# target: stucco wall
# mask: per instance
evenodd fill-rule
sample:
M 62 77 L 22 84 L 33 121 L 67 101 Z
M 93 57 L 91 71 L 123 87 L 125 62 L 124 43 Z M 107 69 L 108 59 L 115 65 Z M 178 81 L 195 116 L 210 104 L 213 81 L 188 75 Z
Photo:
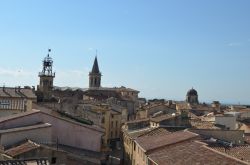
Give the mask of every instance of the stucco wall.
M 133 154 L 133 158 L 135 161 L 135 165 L 146 165 L 147 163 L 147 158 L 141 147 L 138 146 L 140 145 L 136 144 L 136 150 Z
M 242 112 L 240 116 L 242 119 L 250 118 L 250 112 Z
M 99 152 L 101 148 L 101 138 L 104 133 L 102 131 L 94 130 L 96 129 L 91 129 L 92 126 L 86 126 L 72 122 L 46 114 L 41 112 L 31 114 L 11 119 L 1 120 L 0 121 L 0 129 L 6 129 L 28 125 L 31 125 L 40 122 L 48 123 L 52 124 L 52 141 L 56 141 L 58 137 L 58 140 L 61 145 L 62 144 L 74 147 L 90 150 Z
M 229 130 L 234 130 L 238 129 L 238 123 L 236 121 L 236 116 L 216 116 L 215 119 L 215 124 L 224 125 L 225 127 L 231 129 Z
M 0 129 L 8 129 L 16 127 L 20 127 L 28 125 L 34 125 L 34 124 L 43 122 L 41 118 L 41 113 L 39 112 L 35 112 L 31 114 L 30 114 L 20 117 L 12 119 L 11 117 L 7 117 L 5 120 L 4 118 L 2 122 L 0 117 Z M 18 115 L 20 115 L 19 113 Z
M 51 135 L 52 131 L 51 127 L 44 127 L 46 128 L 41 128 L 29 130 L 15 131 L 16 132 L 2 133 L 0 135 L 0 142 L 2 146 L 7 146 L 12 145 L 26 139 L 29 139 L 39 143 L 43 143 L 50 142 L 51 140 Z
M 78 148 L 81 148 L 94 151 L 100 151 L 101 147 L 101 138 L 103 134 L 104 133 L 94 130 L 90 129 L 80 125 L 76 124 L 60 119 L 51 116 L 46 114 L 42 114 L 41 118 L 42 116 L 43 121 L 52 124 L 52 139 L 56 140 L 58 137 L 58 142 L 61 144 L 67 145 Z

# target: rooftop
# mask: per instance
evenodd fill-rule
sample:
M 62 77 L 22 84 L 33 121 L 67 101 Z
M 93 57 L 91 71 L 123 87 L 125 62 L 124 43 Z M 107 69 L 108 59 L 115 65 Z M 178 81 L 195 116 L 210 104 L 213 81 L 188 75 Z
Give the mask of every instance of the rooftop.
M 152 117 L 151 116 L 150 121 L 156 122 L 159 122 L 170 119 L 177 117 L 177 115 L 176 115 L 164 114 L 166 115 L 161 115 L 156 117 Z
M 12 157 L 14 157 L 27 152 L 38 148 L 40 147 L 40 145 L 35 143 L 30 140 L 27 140 L 22 143 L 18 145 L 14 146 L 11 148 L 4 151 L 4 153 Z
M 31 88 L 27 88 L 15 87 L 17 88 L 9 87 L 0 87 L 0 97 L 8 97 L 19 98 L 23 98 L 36 99 L 36 95 L 35 94 Z
M 73 87 L 69 87 L 65 86 L 67 87 L 61 87 L 55 86 L 54 85 L 53 90 L 66 91 L 83 91 L 83 92 L 87 90 L 89 88 L 85 88 Z
M 168 134 L 164 134 L 160 136 L 144 136 L 140 137 L 135 140 L 138 145 L 146 152 L 165 146 L 170 145 L 172 144 L 181 142 L 186 140 L 189 139 L 194 138 L 199 136 L 197 134 L 184 130 L 186 131 L 180 131 Z
M 221 145 L 209 145 L 209 147 L 215 150 L 223 153 L 238 159 L 248 162 L 250 165 L 250 147 L 249 145 L 237 146 L 231 147 L 227 147 L 227 148 Z
M 43 128 L 51 127 L 51 124 L 47 123 L 41 123 L 43 124 L 38 124 L 27 126 L 19 127 L 8 129 L 2 129 L 0 130 L 0 134 L 7 133 L 12 132 L 10 133 L 15 132 L 29 130 Z
M 172 130 L 170 130 L 167 128 L 157 127 L 159 128 L 155 128 L 149 131 L 150 132 L 145 132 L 144 134 L 140 135 L 140 137 L 155 136 L 160 136 L 164 135 L 171 134 Z
M 190 121 L 192 128 L 201 129 L 220 129 L 220 128 L 215 126 L 212 122 L 207 121 L 203 121 L 200 119 L 191 119 Z
M 17 118 L 21 118 L 25 116 L 32 115 L 38 113 L 51 116 L 55 118 L 57 118 L 73 124 L 75 124 L 85 127 L 89 129 L 95 130 L 100 132 L 104 132 L 104 130 L 100 128 L 93 125 L 89 125 L 80 123 L 81 122 L 77 122 L 74 120 L 69 119 L 71 118 L 63 117 L 59 114 L 55 113 L 51 113 L 48 111 L 42 111 L 34 109 L 31 111 L 29 111 L 13 115 L 5 117 L 0 118 L 0 123 L 5 122 L 8 120 L 15 120 Z M 47 109 L 45 107 L 41 107 L 37 105 L 37 108 Z
M 91 88 L 88 90 L 98 90 L 103 91 L 101 90 L 106 91 L 123 91 L 136 92 L 140 92 L 131 88 L 127 88 L 122 86 L 120 87 L 105 87 Z
M 126 131 L 128 130 L 125 131 L 130 138 L 134 139 L 140 136 L 149 132 L 153 130 L 155 128 L 146 127 L 146 128 L 134 130 L 132 131 Z
M 96 56 L 94 62 L 91 73 L 98 74 L 100 74 L 98 63 L 97 58 Z
M 152 151 L 149 155 L 149 159 L 159 165 L 164 165 L 173 164 L 177 165 L 190 164 L 197 164 L 202 165 L 200 164 L 213 165 L 235 165 L 248 164 L 246 163 L 229 156 L 216 151 L 205 146 L 205 144 L 197 141 L 189 140 L 190 141 L 186 141 L 179 143 L 174 144 Z

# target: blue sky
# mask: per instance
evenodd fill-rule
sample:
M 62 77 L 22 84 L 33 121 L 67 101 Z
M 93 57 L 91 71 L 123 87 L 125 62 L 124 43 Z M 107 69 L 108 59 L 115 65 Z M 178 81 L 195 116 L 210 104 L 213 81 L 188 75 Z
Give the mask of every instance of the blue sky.
M 92 66 L 96 48 L 98 52 L 99 67 L 102 72 L 102 86 L 125 86 L 141 90 L 140 96 L 150 98 L 160 98 L 184 100 L 187 90 L 193 87 L 198 91 L 200 101 L 211 101 L 216 100 L 233 103 L 250 104 L 250 17 L 250 0 L 206 0 L 202 1 L 196 0 L 183 1 L 179 0 L 128 0 L 124 1 L 78 0 L 71 1 L 55 0 L 48 0 L 36 1 L 30 0 L 14 1 L 2 0 L 0 4 L 0 55 L 1 59 L 0 72 L 0 85 L 12 86 L 23 85 L 38 85 L 37 73 L 41 70 L 42 59 L 47 53 L 48 48 L 52 49 L 51 55 L 54 60 L 54 70 L 56 71 L 55 86 L 69 86 L 88 87 L 88 73 Z

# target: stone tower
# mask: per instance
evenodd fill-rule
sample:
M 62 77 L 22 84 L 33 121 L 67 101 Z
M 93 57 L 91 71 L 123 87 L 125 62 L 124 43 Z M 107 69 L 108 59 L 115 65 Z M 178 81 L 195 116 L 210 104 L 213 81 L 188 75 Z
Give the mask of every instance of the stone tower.
M 55 76 L 55 72 L 53 72 L 52 68 L 53 64 L 53 60 L 52 59 L 49 55 L 49 54 L 51 51 L 51 49 L 48 50 L 48 55 L 44 58 L 43 63 L 43 68 L 42 72 L 39 72 L 40 82 L 38 86 L 38 91 L 42 94 L 43 100 L 47 100 L 51 99 L 52 92 L 53 86 L 53 81 Z
M 101 85 L 101 75 L 102 77 L 100 70 L 99 72 L 98 60 L 97 62 L 97 57 L 95 57 L 94 63 L 92 69 L 92 70 L 89 74 L 89 88 L 99 88 Z
M 198 97 L 198 92 L 194 89 L 193 88 L 191 89 L 187 92 L 186 98 L 186 102 L 190 103 L 191 104 L 199 104 Z

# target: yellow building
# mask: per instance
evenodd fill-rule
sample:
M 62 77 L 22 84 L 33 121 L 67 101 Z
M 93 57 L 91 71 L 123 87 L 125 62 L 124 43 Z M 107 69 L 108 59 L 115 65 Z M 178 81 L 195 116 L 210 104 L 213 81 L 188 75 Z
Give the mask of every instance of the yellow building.
M 25 88 L 18 87 L 14 88 L 8 87 L 0 87 L 0 117 L 6 116 L 22 112 L 29 111 L 32 109 L 32 103 L 35 102 L 36 102 L 37 98 L 35 94 L 34 95 L 34 90 L 29 87 L 23 87 Z
M 115 147 L 116 143 L 120 141 L 120 134 L 121 126 L 126 120 L 127 115 L 127 111 L 125 108 L 121 107 L 117 108 L 117 106 L 113 107 L 107 104 L 95 104 L 97 105 L 91 104 L 83 104 L 81 108 L 79 109 L 82 109 L 82 117 L 93 122 L 93 124 L 105 129 L 105 134 L 103 138 L 103 145 L 106 146 L 111 147 Z

